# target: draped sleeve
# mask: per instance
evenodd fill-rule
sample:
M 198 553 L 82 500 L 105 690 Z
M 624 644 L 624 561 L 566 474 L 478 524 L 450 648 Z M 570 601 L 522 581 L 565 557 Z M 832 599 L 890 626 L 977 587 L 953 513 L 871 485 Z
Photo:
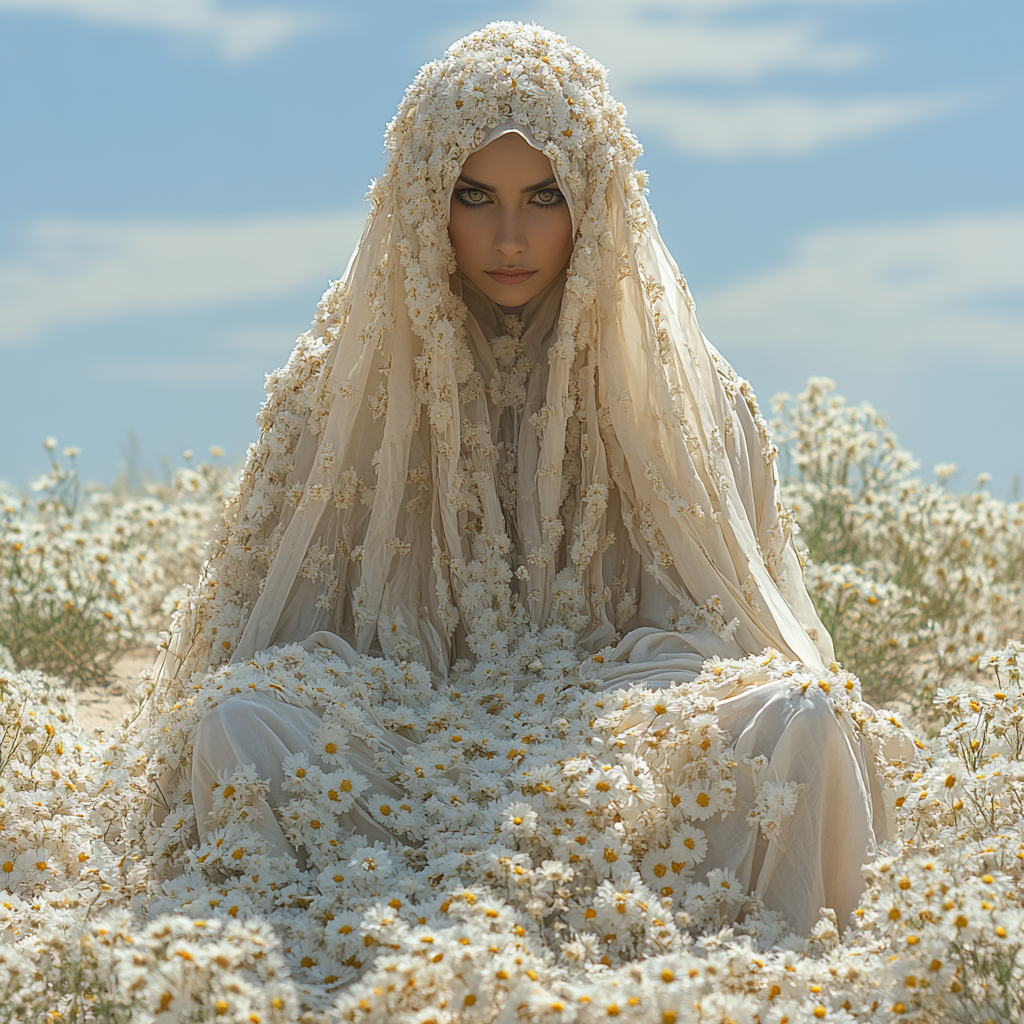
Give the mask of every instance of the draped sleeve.
M 803 624 L 826 664 L 834 660 L 835 654 L 831 638 L 818 617 L 805 586 L 802 559 L 794 541 L 798 528 L 792 515 L 783 503 L 778 471 L 777 450 L 752 388 L 711 345 L 707 343 L 730 401 L 735 428 L 726 445 L 741 500 L 749 520 L 753 525 L 766 568 L 783 596 Z

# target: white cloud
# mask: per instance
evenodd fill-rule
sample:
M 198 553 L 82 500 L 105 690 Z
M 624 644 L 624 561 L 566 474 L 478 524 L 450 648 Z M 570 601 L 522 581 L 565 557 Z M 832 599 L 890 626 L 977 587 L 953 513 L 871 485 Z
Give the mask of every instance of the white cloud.
M 134 384 L 201 386 L 209 387 L 242 382 L 257 387 L 261 377 L 271 366 L 284 365 L 292 348 L 292 340 L 282 333 L 272 359 L 225 357 L 218 353 L 205 358 L 152 360 L 138 359 L 102 362 L 94 367 L 93 376 L 102 381 L 121 381 Z
M 314 27 L 320 21 L 311 14 L 283 6 L 266 6 L 251 8 L 228 7 L 222 0 L 0 0 L 0 9 L 15 10 L 30 13 L 67 15 L 85 20 L 113 26 L 164 32 L 208 39 L 225 58 L 233 60 L 247 59 L 265 52 Z
M 752 347 L 807 356 L 830 349 L 891 364 L 919 359 L 929 353 L 984 354 L 1019 360 L 1024 356 L 1024 213 L 960 216 L 917 223 L 824 231 L 803 238 L 789 263 L 722 289 L 699 300 L 698 313 L 709 336 L 726 351 Z
M 935 98 L 815 99 L 792 96 L 764 96 L 730 100 L 696 99 L 687 97 L 641 96 L 628 105 L 633 129 L 659 135 L 679 150 L 717 158 L 738 158 L 761 155 L 795 155 L 807 153 L 829 143 L 870 135 L 886 129 L 940 115 L 965 105 L 960 98 Z
M 207 307 L 283 294 L 305 287 L 317 287 L 340 275 L 365 222 L 365 210 L 309 215 L 190 222 L 150 220 L 132 221 L 46 220 L 29 225 L 24 231 L 23 256 L 0 262 L 0 343 L 27 340 L 61 324 L 100 320 L 128 314 Z
M 203 349 L 202 355 L 179 353 L 172 354 L 162 353 L 147 359 L 142 352 L 136 358 L 100 361 L 91 365 L 92 374 L 97 380 L 112 381 L 118 380 L 138 384 L 169 384 L 214 386 L 225 385 L 257 385 L 267 370 L 285 363 L 292 349 L 296 333 L 294 324 L 282 324 L 278 326 L 245 326 L 202 336 L 203 328 L 199 328 L 201 341 L 198 347 Z
M 608 67 L 610 87 L 629 109 L 631 125 L 646 135 L 660 137 L 677 150 L 717 159 L 801 155 L 843 140 L 860 138 L 963 108 L 968 100 L 949 96 L 858 96 L 833 88 L 826 99 L 820 89 L 784 95 L 765 89 L 764 82 L 778 75 L 835 75 L 861 68 L 877 56 L 874 45 L 845 37 L 830 38 L 822 12 L 839 7 L 878 5 L 896 0 L 546 0 L 527 4 L 515 13 L 535 17 Z M 446 45 L 458 29 L 438 34 L 438 46 Z M 696 83 L 703 87 L 700 96 L 690 91 Z M 727 95 L 707 91 L 726 87 Z
M 615 89 L 661 80 L 694 80 L 716 82 L 751 83 L 773 73 L 800 71 L 841 71 L 863 64 L 871 55 L 871 49 L 860 43 L 823 41 L 816 26 L 800 21 L 761 21 L 745 24 L 739 20 L 717 21 L 712 17 L 688 16 L 689 4 L 677 4 L 677 10 L 654 3 L 623 4 L 618 0 L 546 0 L 542 23 L 560 32 L 610 69 L 610 81 Z
M 718 13 L 753 8 L 763 8 L 768 7 L 778 9 L 788 6 L 792 7 L 823 8 L 842 6 L 866 6 L 890 3 L 894 0 L 661 0 L 651 6 L 657 10 L 666 11 L 696 13 Z

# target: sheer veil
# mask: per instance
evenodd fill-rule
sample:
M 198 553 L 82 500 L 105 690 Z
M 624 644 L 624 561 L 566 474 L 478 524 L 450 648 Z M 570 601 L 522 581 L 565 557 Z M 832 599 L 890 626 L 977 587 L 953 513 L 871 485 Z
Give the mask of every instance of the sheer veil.
M 421 662 L 442 677 L 457 658 L 488 657 L 531 629 L 567 626 L 587 650 L 597 651 L 639 628 L 678 634 L 701 656 L 752 654 L 770 646 L 813 667 L 832 659 L 831 642 L 806 595 L 789 517 L 779 502 L 774 448 L 752 392 L 702 335 L 689 290 L 660 235 L 645 196 L 645 175 L 633 167 L 641 149 L 606 86 L 604 68 L 540 27 L 501 22 L 465 38 L 417 75 L 387 132 L 387 168 L 369 191 L 370 215 L 347 271 L 322 298 L 312 329 L 299 339 L 287 366 L 269 377 L 259 440 L 249 451 L 238 496 L 228 505 L 198 585 L 179 609 L 158 668 L 155 694 L 163 706 L 180 698 L 192 673 L 321 631 L 359 652 Z M 448 201 L 463 160 L 496 131 L 511 127 L 548 155 L 573 209 L 576 247 L 566 276 L 514 315 L 498 308 L 459 276 L 447 233 Z

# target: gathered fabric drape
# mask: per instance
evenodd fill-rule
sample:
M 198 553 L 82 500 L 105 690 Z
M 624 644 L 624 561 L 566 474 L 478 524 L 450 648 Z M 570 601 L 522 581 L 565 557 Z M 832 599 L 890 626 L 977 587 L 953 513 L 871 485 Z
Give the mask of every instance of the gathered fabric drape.
M 312 330 L 300 340 L 287 371 L 270 378 L 260 441 L 250 453 L 237 503 L 229 512 L 197 591 L 180 615 L 161 674 L 169 680 L 324 628 L 343 636 L 359 651 L 415 658 L 443 676 L 456 658 L 484 653 L 485 636 L 505 638 L 559 621 L 572 626 L 584 646 L 597 649 L 642 622 L 715 637 L 735 654 L 772 646 L 811 665 L 832 659 L 831 643 L 805 593 L 787 514 L 779 507 L 773 445 L 752 392 L 703 337 L 686 283 L 661 238 L 634 163 L 640 149 L 603 82 L 603 70 L 583 56 L 552 59 L 545 32 L 525 28 L 458 46 L 419 74 L 388 131 L 388 166 L 371 191 L 368 222 L 346 273 L 325 295 Z M 507 326 L 499 309 L 463 285 L 447 233 L 448 201 L 462 161 L 500 126 L 512 123 L 545 151 L 571 203 L 577 238 L 567 276 Z

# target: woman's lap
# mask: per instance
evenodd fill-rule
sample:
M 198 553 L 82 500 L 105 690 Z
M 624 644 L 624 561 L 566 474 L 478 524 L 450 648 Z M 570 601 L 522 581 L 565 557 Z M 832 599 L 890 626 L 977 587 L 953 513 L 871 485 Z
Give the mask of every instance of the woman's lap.
M 704 868 L 731 868 L 747 889 L 760 895 L 770 909 L 783 910 L 795 928 L 807 931 L 817 919 L 821 906 L 833 906 L 843 924 L 862 890 L 860 867 L 871 856 L 875 841 L 869 779 L 865 770 L 865 752 L 855 750 L 856 739 L 840 724 L 825 693 L 815 689 L 805 692 L 776 680 L 717 702 L 720 727 L 730 736 L 737 764 L 763 756 L 756 783 L 752 771 L 737 770 L 736 812 L 699 822 L 709 841 Z M 234 769 L 251 764 L 270 787 L 260 828 L 276 854 L 294 853 L 273 812 L 287 802 L 282 764 L 287 755 L 309 750 L 322 713 L 282 702 L 269 694 L 256 692 L 232 696 L 203 717 L 195 735 L 192 786 L 199 834 L 213 805 L 214 788 Z M 796 810 L 770 843 L 745 817 L 755 800 L 757 783 L 764 780 L 795 783 L 799 788 Z M 371 781 L 369 791 L 398 796 L 404 791 L 378 771 L 372 750 L 353 736 L 346 755 L 354 769 Z M 342 823 L 370 841 L 395 838 L 371 817 L 364 803 L 358 800 Z M 645 681 L 657 687 L 672 681 L 666 659 L 633 665 L 627 685 Z M 409 741 L 396 735 L 399 747 Z
M 291 794 L 285 793 L 283 762 L 290 754 L 310 751 L 312 735 L 321 724 L 321 712 L 285 703 L 266 693 L 252 692 L 231 696 L 203 716 L 197 729 L 193 746 L 192 791 L 198 831 L 202 835 L 212 807 L 214 790 L 231 772 L 240 767 L 254 765 L 259 777 L 269 783 L 265 810 L 261 816 L 259 830 L 267 839 L 276 855 L 295 854 L 294 848 L 288 842 L 274 813 L 289 801 Z M 403 792 L 377 769 L 372 751 L 362 740 L 351 736 L 346 756 L 354 769 L 370 781 L 372 791 L 398 796 Z M 370 840 L 390 841 L 391 835 L 375 822 L 361 802 L 357 801 L 355 806 L 341 818 L 343 823 Z

